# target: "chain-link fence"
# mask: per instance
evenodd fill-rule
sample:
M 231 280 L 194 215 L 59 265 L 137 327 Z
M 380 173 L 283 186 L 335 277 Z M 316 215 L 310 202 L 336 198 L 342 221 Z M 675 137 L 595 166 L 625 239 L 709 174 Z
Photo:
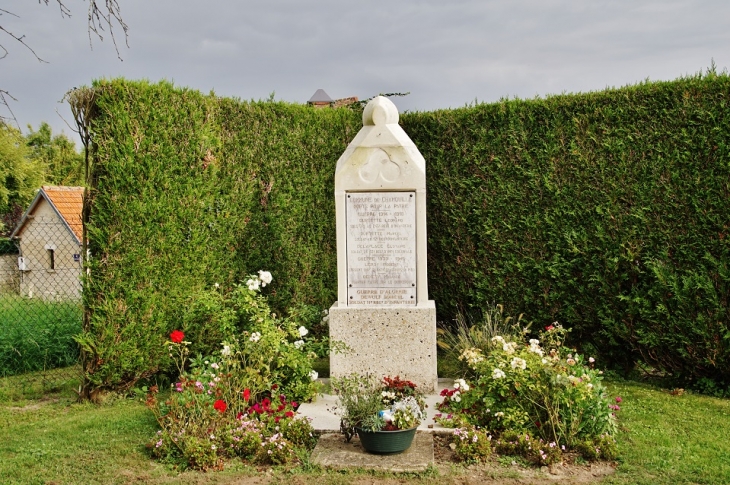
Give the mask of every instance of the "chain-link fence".
M 80 221 L 69 221 L 56 212 L 37 210 L 35 215 L 27 216 L 15 230 L 12 239 L 0 245 L 0 376 L 18 375 L 31 372 L 45 381 L 67 380 L 79 374 L 78 366 L 79 348 L 72 337 L 81 331 L 83 314 L 81 298 L 82 247 L 80 243 Z

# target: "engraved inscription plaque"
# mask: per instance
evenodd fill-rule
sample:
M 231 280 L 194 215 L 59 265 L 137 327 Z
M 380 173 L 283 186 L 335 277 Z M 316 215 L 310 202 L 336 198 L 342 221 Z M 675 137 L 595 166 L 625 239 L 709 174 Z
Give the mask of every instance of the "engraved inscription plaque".
M 359 306 L 375 306 L 416 305 L 416 192 L 350 192 L 346 197 L 348 305 Z

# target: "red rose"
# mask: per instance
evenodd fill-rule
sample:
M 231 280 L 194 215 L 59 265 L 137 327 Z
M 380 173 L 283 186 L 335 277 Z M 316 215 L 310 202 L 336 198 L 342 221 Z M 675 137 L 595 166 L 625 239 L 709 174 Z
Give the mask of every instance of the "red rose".
M 298 407 L 298 403 L 296 401 L 292 401 L 291 404 L 292 407 L 296 408 Z
M 287 411 L 285 414 L 286 417 L 288 418 L 292 418 L 294 417 L 294 413 L 291 411 Z
M 251 392 L 250 391 L 247 387 L 243 392 L 243 399 L 247 402 L 249 401 Z
M 170 340 L 174 343 L 178 343 L 176 344 L 182 343 L 182 342 L 184 338 L 184 334 L 182 331 L 178 330 L 174 330 L 170 335 Z
M 222 400 L 216 400 L 213 407 L 217 410 L 222 413 L 227 409 L 227 407 L 226 403 Z

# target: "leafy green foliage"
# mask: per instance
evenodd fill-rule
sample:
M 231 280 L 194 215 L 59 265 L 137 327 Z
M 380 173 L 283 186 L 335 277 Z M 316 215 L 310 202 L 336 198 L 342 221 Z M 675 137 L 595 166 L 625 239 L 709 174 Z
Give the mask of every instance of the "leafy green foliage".
M 89 317 L 83 336 L 90 388 L 121 388 L 164 367 L 165 358 L 161 338 L 184 321 L 199 338 L 207 332 L 218 333 L 231 323 L 224 318 L 206 328 L 198 317 L 214 300 L 194 302 L 195 296 L 216 283 L 227 290 L 235 286 L 248 268 L 267 268 L 282 283 L 270 296 L 275 313 L 284 314 L 289 303 L 318 304 L 335 299 L 335 239 L 332 168 L 326 161 L 336 160 L 356 130 L 356 116 L 349 110 L 321 110 L 281 103 L 244 103 L 174 88 L 168 83 L 153 84 L 118 80 L 95 82 L 93 113 L 87 113 L 93 134 L 90 211 L 87 226 L 91 254 L 90 271 L 84 294 Z
M 505 316 L 503 306 L 498 304 L 487 308 L 478 320 L 473 321 L 467 316 L 460 312 L 451 324 L 437 329 L 438 337 L 437 345 L 442 352 L 442 365 L 451 371 L 453 376 L 474 377 L 475 375 L 467 360 L 463 358 L 464 352 L 474 349 L 486 355 L 497 345 L 492 339 L 496 336 L 522 338 L 524 326 L 521 314 L 516 318 Z
M 492 340 L 499 346 L 484 356 L 478 349 L 466 350 L 463 355 L 477 376 L 469 382 L 457 379 L 453 390 L 443 390 L 444 401 L 438 407 L 452 416 L 440 421 L 445 424 L 453 423 L 459 425 L 463 422 L 482 427 L 502 437 L 505 433 L 516 433 L 541 440 L 544 446 L 540 455 L 549 455 L 548 450 L 567 447 L 574 448 L 578 443 L 591 442 L 615 435 L 617 429 L 615 413 L 621 406 L 610 402 L 599 371 L 593 369 L 594 359 L 587 359 L 562 346 L 565 330 L 555 325 L 541 334 L 542 347 L 538 339 L 530 339 L 529 346 L 519 340 L 509 340 L 497 335 Z M 543 465 L 552 461 L 543 457 Z
M 28 148 L 20 131 L 4 123 L 0 123 L 0 215 L 4 216 L 14 211 L 17 215 L 5 220 L 0 230 L 12 231 L 15 220 L 30 202 L 34 196 L 36 191 L 44 181 L 44 172 L 41 165 L 33 162 L 28 156 Z
M 454 446 L 454 451 L 457 458 L 461 461 L 469 464 L 482 462 L 491 456 L 493 450 L 491 442 L 492 436 L 488 434 L 487 430 L 474 427 L 475 426 L 466 426 L 464 429 L 459 428 L 454 431 L 452 442 Z
M 53 185 L 79 186 L 84 184 L 84 160 L 82 155 L 78 152 L 74 143 L 63 134 L 53 135 L 50 125 L 43 121 L 36 131 L 29 126 L 30 131 L 25 137 L 26 143 L 29 149 L 29 156 L 34 162 L 43 166 L 45 173 L 45 183 Z

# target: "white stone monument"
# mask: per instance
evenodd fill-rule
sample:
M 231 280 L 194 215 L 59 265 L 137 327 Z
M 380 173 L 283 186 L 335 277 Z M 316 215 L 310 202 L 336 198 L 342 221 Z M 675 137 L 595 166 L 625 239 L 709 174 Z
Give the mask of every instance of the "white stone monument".
M 332 377 L 340 377 L 351 373 L 370 374 L 379 379 L 386 375 L 411 380 L 426 392 L 435 390 L 437 385 L 436 326 L 435 302 L 428 300 L 426 264 L 426 186 L 424 158 L 398 123 L 399 116 L 396 106 L 385 97 L 376 97 L 366 105 L 363 115 L 363 127 L 336 163 L 335 187 L 337 234 L 338 300 L 330 309 L 330 340 L 345 343 L 349 351 L 330 354 L 330 372 Z

